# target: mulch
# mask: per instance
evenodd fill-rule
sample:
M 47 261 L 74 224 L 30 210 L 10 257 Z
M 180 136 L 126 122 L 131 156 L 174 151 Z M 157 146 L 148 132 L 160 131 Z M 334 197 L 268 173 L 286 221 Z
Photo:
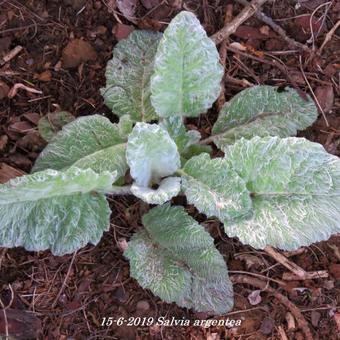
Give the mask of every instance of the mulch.
M 194 11 L 210 36 L 223 26 L 226 4 L 233 3 L 233 15 L 239 13 L 243 6 L 230 1 L 174 1 L 144 0 L 138 1 L 53 0 L 49 1 L 31 0 L 0 0 L 0 183 L 29 172 L 37 156 L 46 144 L 37 131 L 37 121 L 46 114 L 60 110 L 68 111 L 75 117 L 100 113 L 116 123 L 117 118 L 103 103 L 99 90 L 105 83 L 105 66 L 111 56 L 114 45 L 135 29 L 163 30 L 172 17 L 182 9 Z M 0 249 L 0 299 L 7 316 L 7 326 L 10 334 L 20 339 L 195 339 L 284 339 L 283 334 L 289 339 L 304 339 L 304 335 L 295 323 L 289 311 L 268 292 L 255 292 L 256 288 L 246 284 L 235 284 L 235 308 L 226 318 L 243 320 L 238 328 L 193 326 L 102 326 L 103 318 L 157 317 L 197 320 L 210 318 L 206 314 L 192 312 L 172 304 L 167 304 L 140 287 L 129 275 L 129 265 L 122 255 L 121 240 L 128 239 L 140 227 L 145 205 L 133 197 L 110 198 L 112 212 L 111 227 L 97 246 L 88 246 L 71 255 L 55 257 L 48 251 L 33 253 L 20 248 L 12 249 Z M 297 51 L 287 46 L 280 36 L 260 20 L 253 17 L 246 21 L 228 40 L 233 49 L 242 47 L 242 54 L 228 49 L 226 59 L 225 96 L 227 100 L 245 87 L 255 84 L 266 84 L 297 87 L 315 97 L 319 103 L 320 115 L 314 125 L 298 135 L 323 144 L 328 152 L 340 156 L 340 29 L 336 30 L 321 52 L 317 53 L 327 34 L 340 17 L 340 1 L 306 0 L 282 0 L 265 5 L 263 11 L 285 30 L 286 34 L 312 49 L 313 53 Z M 336 339 L 340 331 L 339 301 L 340 297 L 340 236 L 333 236 L 330 240 L 312 245 L 289 259 L 308 271 L 327 270 L 330 278 L 288 282 L 288 288 L 284 291 L 271 279 L 269 284 L 286 296 L 302 311 L 315 339 Z M 280 280 L 285 269 L 264 252 L 242 244 L 236 238 L 228 238 L 222 231 L 221 224 L 200 214 L 180 196 L 175 203 L 185 204 L 189 212 L 208 229 L 215 238 L 217 247 L 226 260 L 231 276 L 241 274 L 250 276 L 257 274 L 275 280 Z M 198 129 L 204 137 L 208 136 L 217 114 L 214 108 L 200 118 L 187 120 L 188 127 Z M 2 59 L 18 46 L 23 48 L 6 63 Z M 6 334 L 4 315 L 0 310 L 0 334 Z

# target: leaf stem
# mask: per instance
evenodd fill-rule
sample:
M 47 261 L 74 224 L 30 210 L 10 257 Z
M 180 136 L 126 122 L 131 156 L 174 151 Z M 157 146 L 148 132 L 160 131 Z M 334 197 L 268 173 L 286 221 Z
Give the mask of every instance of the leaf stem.
M 182 169 L 178 169 L 178 171 L 177 169 L 175 173 L 178 175 L 182 176 L 186 175 L 186 172 Z
M 116 195 L 114 196 L 121 195 L 131 195 L 131 186 L 129 185 L 127 186 L 113 186 L 109 189 L 102 192 L 109 195 Z

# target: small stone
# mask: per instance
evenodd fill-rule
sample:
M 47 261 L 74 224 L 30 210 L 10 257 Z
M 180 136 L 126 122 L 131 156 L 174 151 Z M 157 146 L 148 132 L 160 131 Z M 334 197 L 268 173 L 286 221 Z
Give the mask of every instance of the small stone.
M 148 301 L 144 300 L 140 300 L 140 302 L 139 300 L 136 306 L 136 309 L 140 311 L 146 311 L 150 309 L 150 303 L 149 305 Z

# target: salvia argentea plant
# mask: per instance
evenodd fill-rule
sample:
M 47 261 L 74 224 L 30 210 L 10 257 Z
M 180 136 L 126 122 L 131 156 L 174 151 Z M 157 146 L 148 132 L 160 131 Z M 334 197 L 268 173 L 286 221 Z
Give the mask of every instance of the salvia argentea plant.
M 117 43 L 106 69 L 107 85 L 101 91 L 107 105 L 121 120 L 114 125 L 105 117 L 98 115 L 82 117 L 67 124 L 50 142 L 37 159 L 32 174 L 13 179 L 0 187 L 0 245 L 4 247 L 22 246 L 31 251 L 50 249 L 55 256 L 74 252 L 88 243 L 97 244 L 109 226 L 110 210 L 105 194 L 133 194 L 147 203 L 157 205 L 142 217 L 143 226 L 132 237 L 124 253 L 130 264 L 131 276 L 166 302 L 173 302 L 196 311 L 220 314 L 228 312 L 233 307 L 233 292 L 225 261 L 214 245 L 214 240 L 204 228 L 180 206 L 173 206 L 169 202 L 175 195 L 185 195 L 188 202 L 208 217 L 215 217 L 222 221 L 227 236 L 236 236 L 243 242 L 260 249 L 268 245 L 289 250 L 323 240 L 340 231 L 340 162 L 338 158 L 327 153 L 322 146 L 302 138 L 290 137 L 315 122 L 317 111 L 312 99 L 304 100 L 291 87 L 282 91 L 270 86 L 255 86 L 241 92 L 224 105 L 208 139 L 202 140 L 199 132 L 193 130 L 187 131 L 183 121 L 184 117 L 197 117 L 208 110 L 218 97 L 223 71 L 215 45 L 207 36 L 196 17 L 188 12 L 181 12 L 172 21 L 163 34 L 146 31 L 134 31 L 127 39 Z M 225 153 L 224 157 L 211 159 L 210 141 Z M 128 169 L 133 179 L 132 186 L 121 184 Z

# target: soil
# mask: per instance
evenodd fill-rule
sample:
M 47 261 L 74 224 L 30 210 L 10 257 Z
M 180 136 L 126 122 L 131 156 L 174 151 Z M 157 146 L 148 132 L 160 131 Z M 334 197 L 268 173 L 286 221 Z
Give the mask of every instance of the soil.
M 6 334 L 6 323 L 10 335 L 22 339 L 272 339 L 304 339 L 304 335 L 285 305 L 281 304 L 273 295 L 246 284 L 235 284 L 235 307 L 231 313 L 214 319 L 242 319 L 241 327 L 201 326 L 102 326 L 103 318 L 160 317 L 182 319 L 208 319 L 210 315 L 198 314 L 162 301 L 140 287 L 129 275 L 129 264 L 122 256 L 121 241 L 128 240 L 141 224 L 141 215 L 146 208 L 140 201 L 131 197 L 109 199 L 112 210 L 111 227 L 97 246 L 87 246 L 73 255 L 55 257 L 48 251 L 33 253 L 20 248 L 0 250 L 0 295 L 2 306 L 6 308 L 7 324 L 0 310 L 0 334 Z M 48 113 L 60 110 L 68 111 L 75 117 L 100 113 L 115 122 L 117 118 L 103 103 L 99 90 L 105 83 L 105 67 L 115 44 L 136 28 L 163 30 L 174 15 L 183 9 L 194 11 L 210 35 L 222 27 L 227 3 L 234 3 L 234 16 L 243 8 L 232 1 L 154 1 L 36 0 L 0 0 L 0 180 L 3 184 L 9 179 L 29 172 L 37 156 L 46 144 L 37 131 L 37 121 Z M 336 30 L 321 52 L 317 53 L 327 34 L 340 17 L 340 1 L 306 0 L 295 1 L 283 0 L 266 4 L 262 10 L 284 29 L 287 35 L 310 48 L 310 52 L 297 52 L 269 27 L 254 17 L 246 21 L 228 41 L 235 46 L 243 46 L 243 53 L 227 52 L 225 94 L 227 100 L 249 84 L 266 84 L 297 87 L 309 94 L 313 93 L 323 111 L 314 125 L 298 135 L 323 144 L 328 152 L 340 156 L 340 29 Z M 307 247 L 304 252 L 291 256 L 290 260 L 308 271 L 326 270 L 330 276 L 325 279 L 289 281 L 286 291 L 271 280 L 268 284 L 283 294 L 301 310 L 315 339 L 336 339 L 340 331 L 340 236 L 335 234 L 330 240 Z M 281 279 L 285 269 L 264 252 L 242 244 L 236 238 L 228 238 L 222 231 L 220 223 L 201 215 L 191 206 L 185 205 L 189 212 L 199 221 L 203 223 L 215 238 L 217 247 L 227 262 L 231 274 L 262 275 L 262 279 Z M 216 108 L 198 118 L 187 120 L 188 127 L 197 129 L 207 137 L 216 118 Z M 21 46 L 19 53 L 6 62 L 2 58 L 17 46 Z M 175 198 L 175 203 L 184 204 L 183 197 Z M 275 67 L 278 62 L 285 67 Z

